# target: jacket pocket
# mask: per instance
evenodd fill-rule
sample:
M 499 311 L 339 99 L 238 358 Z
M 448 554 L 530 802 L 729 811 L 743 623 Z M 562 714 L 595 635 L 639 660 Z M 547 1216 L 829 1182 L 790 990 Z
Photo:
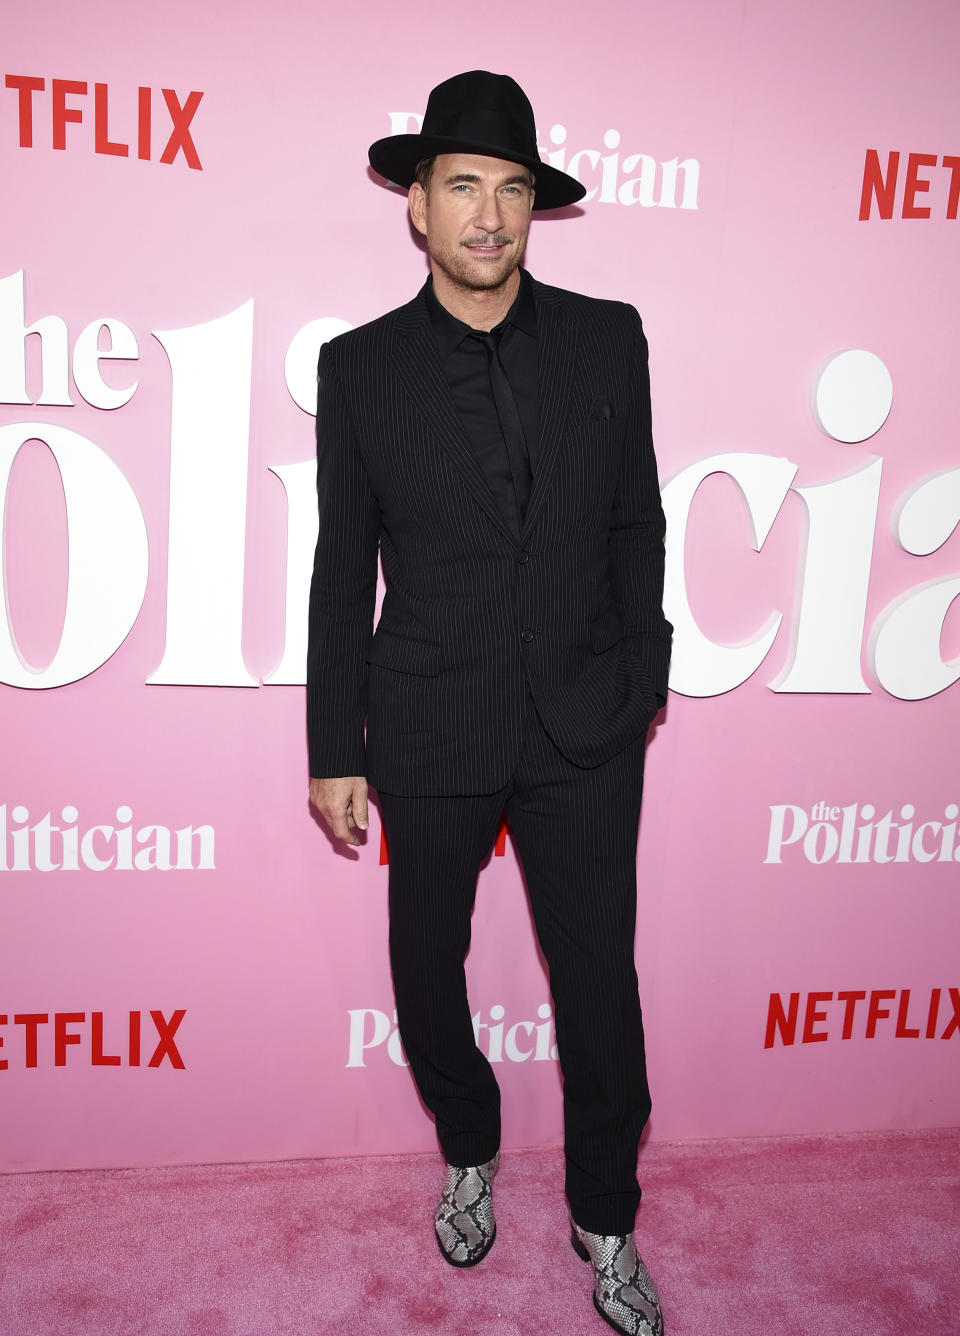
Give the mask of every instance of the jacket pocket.
M 416 640 L 378 629 L 370 644 L 367 655 L 367 662 L 383 668 L 425 677 L 436 676 L 442 669 L 442 651 L 439 643 Z
M 623 628 L 620 616 L 615 608 L 610 607 L 591 624 L 591 641 L 594 653 L 599 654 L 604 652 L 620 641 L 623 637 Z

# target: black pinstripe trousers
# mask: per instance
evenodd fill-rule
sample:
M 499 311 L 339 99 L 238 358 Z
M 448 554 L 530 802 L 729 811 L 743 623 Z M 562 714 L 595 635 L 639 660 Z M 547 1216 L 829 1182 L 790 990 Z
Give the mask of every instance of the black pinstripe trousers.
M 492 1068 L 475 1043 L 464 973 L 479 867 L 491 847 L 505 808 L 524 872 L 538 938 L 549 969 L 563 1084 L 567 1197 L 576 1223 L 592 1233 L 631 1233 L 640 1196 L 636 1174 L 638 1141 L 650 1110 L 634 950 L 636 911 L 636 850 L 644 754 L 642 738 L 596 769 L 573 766 L 553 745 L 529 700 L 521 754 L 509 784 L 489 795 L 413 797 L 379 793 L 389 849 L 390 950 L 400 1034 L 420 1095 L 433 1115 L 446 1161 L 457 1166 L 484 1164 L 500 1145 L 500 1092 Z

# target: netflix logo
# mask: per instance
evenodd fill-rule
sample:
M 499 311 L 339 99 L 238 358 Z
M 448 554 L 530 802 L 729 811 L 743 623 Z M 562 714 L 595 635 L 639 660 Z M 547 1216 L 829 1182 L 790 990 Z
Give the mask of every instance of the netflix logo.
M 913 152 L 907 154 L 904 172 L 900 171 L 901 155 L 899 151 L 889 151 L 885 168 L 876 149 L 867 149 L 864 167 L 859 217 L 861 221 L 870 220 L 875 204 L 878 218 L 888 220 L 893 218 L 898 199 L 900 203 L 899 216 L 904 219 L 929 219 L 934 216 L 956 221 L 960 204 L 960 156 Z M 924 201 L 934 186 L 935 215 L 930 203 Z
M 848 990 L 833 992 L 809 992 L 802 1000 L 799 992 L 790 993 L 786 999 L 779 993 L 770 994 L 765 1030 L 764 1048 L 824 1042 L 829 1040 L 874 1039 L 879 1033 L 896 1039 L 949 1039 L 960 1036 L 960 988 L 937 988 L 921 994 L 907 988 L 900 989 Z
M 181 155 L 191 169 L 203 170 L 191 130 L 191 124 L 204 93 L 192 90 L 182 103 L 177 91 L 161 88 L 163 127 L 154 124 L 154 109 L 161 105 L 154 89 L 144 85 L 137 89 L 135 119 L 129 116 L 122 125 L 110 123 L 110 86 L 97 81 L 93 86 L 93 151 L 98 154 L 128 158 L 133 146 L 139 159 L 149 161 L 160 142 L 164 144 L 158 160 L 169 166 Z M 88 81 L 52 77 L 48 93 L 46 77 L 7 73 L 4 86 L 18 97 L 19 147 L 34 147 L 35 118 L 50 126 L 52 148 L 63 151 L 84 141 L 69 126 L 91 121 Z M 158 133 L 167 137 L 162 141 L 154 136 Z
M 178 1070 L 186 1069 L 175 1038 L 186 1013 L 186 1009 L 177 1009 L 167 1019 L 161 1010 L 149 1010 L 146 1021 L 139 1010 L 113 1017 L 107 1023 L 103 1012 L 56 1012 L 52 1015 L 45 1013 L 0 1014 L 0 1071 L 16 1068 L 63 1067 L 70 1065 L 101 1067 L 140 1067 L 157 1068 L 166 1063 Z

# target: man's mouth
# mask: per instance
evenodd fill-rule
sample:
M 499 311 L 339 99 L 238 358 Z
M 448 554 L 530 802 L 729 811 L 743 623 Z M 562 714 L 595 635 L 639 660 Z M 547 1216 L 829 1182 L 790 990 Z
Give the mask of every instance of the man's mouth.
M 497 234 L 493 236 L 472 238 L 460 243 L 468 250 L 478 253 L 496 253 L 512 243 L 513 238 L 503 234 Z

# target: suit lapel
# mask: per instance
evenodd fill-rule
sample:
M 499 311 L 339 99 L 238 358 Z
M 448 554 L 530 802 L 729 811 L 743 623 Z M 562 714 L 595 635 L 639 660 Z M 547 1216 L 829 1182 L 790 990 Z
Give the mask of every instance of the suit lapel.
M 389 355 L 405 389 L 414 401 L 424 421 L 453 459 L 473 496 L 492 520 L 515 543 L 516 537 L 501 512 L 466 437 L 440 364 L 423 296 L 419 295 L 399 312 L 396 341 Z
M 537 323 L 539 378 L 539 429 L 536 461 L 529 503 L 521 537 L 529 532 L 541 508 L 560 454 L 567 425 L 567 412 L 576 359 L 577 329 L 566 311 L 562 296 L 558 291 L 535 283 Z

